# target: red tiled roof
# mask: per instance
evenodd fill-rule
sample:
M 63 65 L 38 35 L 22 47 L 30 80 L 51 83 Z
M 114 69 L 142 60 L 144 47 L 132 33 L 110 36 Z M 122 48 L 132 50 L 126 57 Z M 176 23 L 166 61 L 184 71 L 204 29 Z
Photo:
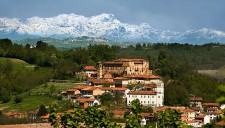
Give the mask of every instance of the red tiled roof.
M 108 80 L 102 79 L 87 79 L 95 85 L 108 84 L 113 84 L 111 85 L 115 84 L 115 83 Z
M 159 79 L 161 77 L 154 75 L 129 75 L 131 76 L 127 76 L 127 78 L 136 78 L 149 79 Z
M 71 109 L 66 112 L 69 112 L 71 113 L 75 112 L 73 109 Z
M 202 101 L 202 97 L 190 97 L 190 100 L 193 101 Z
M 189 109 L 195 110 L 193 111 L 198 111 L 202 109 L 199 107 L 192 107 Z
M 145 89 L 150 88 L 156 88 L 156 84 L 149 84 L 144 86 Z
M 69 92 L 73 92 L 79 89 L 71 88 L 65 91 Z
M 175 110 L 177 110 L 183 112 L 194 112 L 194 110 L 181 106 L 165 106 L 161 108 L 157 111 L 164 111 L 169 108 Z
M 145 61 L 147 60 L 143 59 L 131 59 L 125 58 L 121 58 L 113 61 L 104 62 L 104 64 L 121 64 L 122 66 L 123 62 L 134 62 L 136 64 L 142 64 L 144 60 Z
M 217 108 L 213 108 L 210 107 L 206 108 L 206 110 L 213 111 L 215 111 L 219 109 Z
M 98 89 L 105 90 L 109 90 L 120 91 L 124 91 L 128 88 L 124 88 L 114 87 L 102 87 Z
M 77 98 L 76 101 L 82 103 L 88 102 L 92 102 L 96 99 L 88 98 Z
M 104 62 L 104 65 L 109 64 L 118 64 L 122 66 L 123 62 L 120 62 L 111 61 L 107 62 Z
M 195 119 L 205 119 L 203 118 L 207 115 L 204 114 L 201 114 L 197 116 L 196 115 Z
M 78 85 L 72 88 L 75 89 L 80 89 L 78 90 L 83 89 L 90 86 L 86 85 Z
M 38 118 L 44 119 L 48 119 L 50 116 L 50 114 L 45 115 Z
M 92 91 L 98 88 L 91 86 L 89 86 L 81 90 L 84 91 Z
M 114 115 L 125 115 L 123 114 L 127 111 L 125 110 L 115 110 L 113 111 Z
M 156 95 L 156 92 L 154 91 L 131 91 L 126 94 L 137 95 Z
M 194 110 L 187 108 L 183 111 L 186 112 L 194 112 Z
M 225 126 L 225 122 L 223 121 L 219 121 L 221 122 L 217 122 L 216 125 L 219 126 Z
M 187 121 L 183 121 L 187 124 L 198 123 L 194 121 L 196 120 L 185 120 Z
M 221 105 L 218 103 L 203 103 L 203 106 L 208 106 L 219 107 Z
M 97 71 L 97 69 L 93 66 L 85 66 L 84 69 L 86 71 Z
M 216 115 L 220 115 L 224 113 L 220 110 L 218 110 L 213 113 Z
M 127 62 L 136 62 L 145 61 L 145 59 L 137 58 L 139 59 L 135 58 L 131 59 L 127 58 L 121 58 L 114 61 Z
M 128 78 L 122 77 L 115 77 L 114 80 L 128 80 Z
M 154 117 L 154 113 L 141 113 L 142 117 L 148 117 L 146 118 L 150 117 Z

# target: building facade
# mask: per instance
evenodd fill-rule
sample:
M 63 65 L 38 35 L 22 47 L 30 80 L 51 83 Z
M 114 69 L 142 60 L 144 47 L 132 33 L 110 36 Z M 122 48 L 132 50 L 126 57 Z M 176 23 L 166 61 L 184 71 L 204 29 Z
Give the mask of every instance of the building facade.
M 164 83 L 160 80 L 156 80 L 152 81 L 155 86 L 153 86 L 151 90 L 137 91 L 131 91 L 128 93 L 127 94 L 127 105 L 129 106 L 133 100 L 138 99 L 139 99 L 140 103 L 144 106 L 149 106 L 158 107 L 163 106 L 164 98 Z
M 117 60 L 105 62 L 102 64 L 103 63 L 99 63 L 99 77 L 101 78 L 103 74 L 107 73 L 108 72 L 112 74 L 115 74 L 119 76 L 139 75 L 149 75 L 149 62 L 147 60 L 143 59 L 117 59 Z

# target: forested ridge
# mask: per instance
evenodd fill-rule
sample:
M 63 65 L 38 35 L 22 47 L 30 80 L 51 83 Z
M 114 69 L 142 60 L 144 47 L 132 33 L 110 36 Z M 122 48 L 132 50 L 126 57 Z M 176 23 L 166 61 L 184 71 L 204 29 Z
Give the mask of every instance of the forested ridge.
M 219 84 L 216 79 L 197 73 L 196 70 L 203 69 L 217 69 L 225 65 L 225 45 L 217 43 L 212 43 L 201 45 L 184 44 L 174 43 L 171 44 L 167 43 L 145 44 L 138 43 L 134 46 L 130 46 L 123 48 L 119 46 L 97 45 L 90 45 L 85 48 L 81 48 L 81 47 L 63 50 L 59 50 L 53 46 L 42 41 L 38 41 L 35 48 L 30 46 L 32 45 L 26 44 L 25 46 L 12 43 L 10 39 L 0 39 L 0 57 L 21 59 L 30 64 L 35 65 L 34 70 L 30 71 L 20 68 L 24 72 L 20 72 L 13 67 L 10 61 L 0 63 L 1 83 L 0 89 L 1 101 L 6 102 L 10 99 L 11 96 L 24 92 L 46 82 L 51 78 L 60 79 L 68 79 L 75 78 L 75 73 L 81 70 L 86 65 L 95 65 L 100 61 L 107 61 L 119 58 L 143 58 L 148 60 L 150 64 L 150 69 L 156 74 L 160 75 L 163 79 L 165 83 L 165 105 L 188 105 L 190 93 L 197 96 L 202 96 L 205 102 L 214 102 L 219 95 L 217 88 Z

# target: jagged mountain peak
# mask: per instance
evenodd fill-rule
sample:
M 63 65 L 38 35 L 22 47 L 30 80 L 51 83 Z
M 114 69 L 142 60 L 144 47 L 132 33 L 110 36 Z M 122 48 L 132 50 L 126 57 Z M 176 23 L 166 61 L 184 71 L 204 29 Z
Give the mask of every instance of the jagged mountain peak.
M 13 38 L 21 37 L 19 38 L 36 37 L 48 37 L 57 38 L 80 37 L 84 36 L 93 37 L 101 37 L 106 38 L 111 40 L 124 41 L 139 41 L 162 42 L 189 42 L 194 43 L 203 42 L 208 43 L 205 41 L 213 42 L 218 41 L 225 42 L 225 32 L 212 29 L 204 28 L 197 30 L 189 30 L 183 33 L 166 30 L 161 30 L 151 26 L 150 24 L 144 23 L 138 25 L 120 22 L 113 14 L 103 13 L 99 15 L 88 17 L 71 13 L 69 14 L 61 14 L 57 16 L 48 18 L 34 17 L 28 18 L 24 20 L 19 19 L 15 18 L 0 18 L 0 37 L 4 38 L 8 37 Z

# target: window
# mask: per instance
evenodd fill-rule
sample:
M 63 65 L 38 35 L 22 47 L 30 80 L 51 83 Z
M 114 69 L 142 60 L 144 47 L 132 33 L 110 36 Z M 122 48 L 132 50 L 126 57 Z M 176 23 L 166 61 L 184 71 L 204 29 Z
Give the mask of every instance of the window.
M 149 99 L 149 96 L 148 97 Z
M 154 96 L 151 97 L 154 98 Z
M 146 101 L 143 102 L 146 103 Z
M 145 96 L 144 97 L 145 99 Z
M 142 99 L 142 94 L 141 97 Z
M 142 101 L 141 102 L 142 104 Z
M 152 101 L 152 104 L 154 104 L 154 101 Z
M 160 96 L 157 97 L 160 98 Z

